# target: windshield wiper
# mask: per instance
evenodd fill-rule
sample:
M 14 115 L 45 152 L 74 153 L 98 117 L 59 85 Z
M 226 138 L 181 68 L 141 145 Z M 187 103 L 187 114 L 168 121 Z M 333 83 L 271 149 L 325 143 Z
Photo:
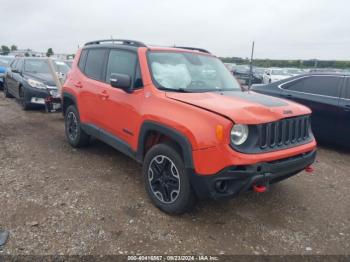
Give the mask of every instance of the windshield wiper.
M 176 88 L 176 89 L 164 87 L 165 86 L 161 86 L 157 89 L 167 91 L 177 92 L 184 93 L 192 93 L 190 92 L 194 90 L 191 90 L 183 88 Z

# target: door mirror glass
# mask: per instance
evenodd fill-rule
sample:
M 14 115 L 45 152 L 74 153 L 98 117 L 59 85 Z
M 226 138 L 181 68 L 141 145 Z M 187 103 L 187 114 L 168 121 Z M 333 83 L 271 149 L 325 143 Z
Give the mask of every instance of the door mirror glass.
M 115 88 L 119 88 L 123 90 L 128 93 L 131 93 L 132 91 L 132 85 L 131 76 L 126 74 L 122 74 L 112 73 L 110 77 L 110 82 L 111 86 Z

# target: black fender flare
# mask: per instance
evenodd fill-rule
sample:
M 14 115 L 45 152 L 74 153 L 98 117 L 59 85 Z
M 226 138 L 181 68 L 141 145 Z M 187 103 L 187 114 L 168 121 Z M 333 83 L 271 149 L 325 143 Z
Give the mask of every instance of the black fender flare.
M 65 112 L 64 108 L 65 98 L 67 98 L 73 101 L 76 106 L 77 106 L 77 104 L 76 97 L 72 94 L 67 92 L 63 92 L 62 97 L 62 113 L 64 116 Z
M 156 122 L 150 121 L 145 121 L 142 125 L 140 131 L 138 141 L 138 148 L 136 153 L 136 157 L 139 162 L 143 162 L 145 148 L 145 141 L 149 132 L 154 131 L 158 132 L 165 135 L 169 137 L 179 144 L 181 148 L 183 155 L 185 167 L 193 169 L 194 167 L 192 153 L 192 146 L 190 142 L 186 136 L 178 131 L 174 129 Z

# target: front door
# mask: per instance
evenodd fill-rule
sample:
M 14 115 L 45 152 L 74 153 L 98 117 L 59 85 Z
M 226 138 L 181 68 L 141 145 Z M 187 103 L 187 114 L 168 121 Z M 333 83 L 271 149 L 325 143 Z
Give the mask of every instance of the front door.
M 340 143 L 345 145 L 350 146 L 350 77 L 346 77 L 343 79 L 345 79 L 343 87 L 339 104 L 339 115 L 337 124 L 338 134 L 336 138 Z
M 103 111 L 107 114 L 102 119 L 102 129 L 126 143 L 133 148 L 136 143 L 137 137 L 136 135 L 141 119 L 139 108 L 142 106 L 142 102 L 144 98 L 144 91 L 142 87 L 142 78 L 138 64 L 137 53 L 131 51 L 112 49 L 109 54 L 108 58 L 104 91 L 107 96 L 103 104 Z M 132 93 L 128 93 L 121 89 L 113 87 L 109 84 L 111 75 L 115 73 L 120 74 L 125 74 L 131 76 L 133 92 Z

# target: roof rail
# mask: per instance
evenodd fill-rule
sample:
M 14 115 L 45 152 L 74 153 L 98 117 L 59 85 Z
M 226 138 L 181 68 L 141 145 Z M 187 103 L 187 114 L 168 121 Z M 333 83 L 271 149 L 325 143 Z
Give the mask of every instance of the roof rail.
M 185 49 L 196 51 L 197 51 L 205 53 L 211 54 L 208 50 L 200 48 L 192 47 L 177 46 L 173 46 L 176 48 Z
M 91 45 L 95 45 L 103 43 L 108 43 L 124 45 L 128 45 L 138 47 L 145 47 L 147 46 L 143 43 L 138 41 L 122 39 L 106 39 L 104 40 L 99 40 L 88 42 L 84 45 L 86 46 Z

